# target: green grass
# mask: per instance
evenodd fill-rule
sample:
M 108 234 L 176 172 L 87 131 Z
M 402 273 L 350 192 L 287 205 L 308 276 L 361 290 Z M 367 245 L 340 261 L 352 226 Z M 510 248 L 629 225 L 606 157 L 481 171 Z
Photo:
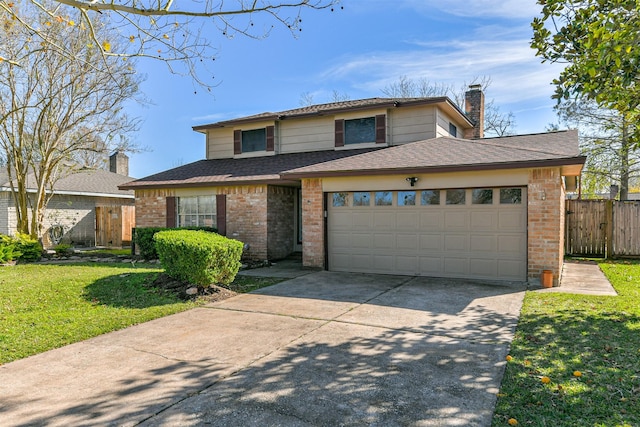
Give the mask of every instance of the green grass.
M 56 265 L 27 264 L 0 268 L 0 364 L 5 363 L 122 328 L 192 308 L 207 302 L 201 300 L 185 302 L 174 295 L 149 286 L 161 271 L 159 267 L 139 264 L 135 269 L 129 264 L 120 265 L 106 264 L 72 264 Z M 229 288 L 237 292 L 245 292 L 279 282 L 281 279 L 239 277 Z
M 527 292 L 510 354 L 513 358 L 506 366 L 492 426 L 507 426 L 510 418 L 515 418 L 520 426 L 640 426 L 640 264 L 636 262 L 615 261 L 599 263 L 620 296 L 613 297 Z M 541 379 L 544 375 L 552 381 L 544 385 Z M 581 377 L 574 376 L 574 371 L 580 371 Z
M 99 249 L 95 249 L 83 251 L 78 255 L 97 256 L 120 256 L 118 255 L 127 256 L 131 256 L 131 248 L 103 248 Z

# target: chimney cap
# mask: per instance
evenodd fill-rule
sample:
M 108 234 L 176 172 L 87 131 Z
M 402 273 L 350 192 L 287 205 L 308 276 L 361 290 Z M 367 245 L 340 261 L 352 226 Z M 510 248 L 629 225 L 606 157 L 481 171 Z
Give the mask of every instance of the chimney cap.
M 482 85 L 478 83 L 474 84 L 469 85 L 469 89 L 472 90 L 482 90 Z

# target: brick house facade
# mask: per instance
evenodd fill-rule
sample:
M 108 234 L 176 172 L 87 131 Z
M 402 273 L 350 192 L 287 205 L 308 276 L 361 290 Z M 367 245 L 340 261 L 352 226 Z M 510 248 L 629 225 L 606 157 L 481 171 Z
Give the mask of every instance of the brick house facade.
M 483 93 L 474 87 L 467 94 L 468 116 L 446 98 L 372 99 L 319 105 L 276 113 L 266 113 L 193 128 L 206 135 L 207 159 L 124 184 L 123 188 L 135 190 L 138 227 L 214 223 L 221 233 L 246 243 L 245 257 L 260 259 L 278 259 L 300 250 L 304 266 L 341 271 L 354 271 L 489 278 L 508 280 L 538 280 L 542 270 L 552 270 L 557 284 L 563 260 L 565 178 L 579 175 L 586 158 L 579 155 L 576 132 L 570 131 L 496 138 L 482 138 Z M 459 139 L 457 133 L 474 139 Z

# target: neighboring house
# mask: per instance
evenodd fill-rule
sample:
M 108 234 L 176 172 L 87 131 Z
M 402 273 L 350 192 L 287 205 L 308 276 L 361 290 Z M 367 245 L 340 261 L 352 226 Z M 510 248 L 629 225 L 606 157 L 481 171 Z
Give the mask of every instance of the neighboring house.
M 116 152 L 110 158 L 110 170 L 94 169 L 81 170 L 58 180 L 53 187 L 54 194 L 48 204 L 45 214 L 43 244 L 48 248 L 60 243 L 67 243 L 77 246 L 94 246 L 98 243 L 107 246 L 115 239 L 121 244 L 130 243 L 131 227 L 135 225 L 130 223 L 120 230 L 110 230 L 106 241 L 96 242 L 99 223 L 96 217 L 96 210 L 101 211 L 109 224 L 122 222 L 111 219 L 121 220 L 123 213 L 127 214 L 126 209 L 131 210 L 132 218 L 135 203 L 133 191 L 121 190 L 117 187 L 132 180 L 128 175 L 128 158 L 124 153 Z M 5 170 L 0 173 L 0 233 L 10 235 L 16 233 L 16 210 L 14 200 Z M 28 182 L 33 182 L 32 177 Z
M 577 133 L 573 131 L 483 139 L 484 95 L 477 85 L 466 93 L 466 114 L 447 97 L 398 99 L 380 98 L 339 102 L 251 116 L 193 127 L 206 136 L 206 159 L 121 185 L 123 189 L 136 190 L 136 226 L 216 225 L 221 233 L 248 243 L 247 257 L 277 259 L 301 250 L 304 266 L 340 271 L 511 280 L 539 279 L 542 270 L 553 270 L 556 283 L 562 267 L 564 240 L 564 203 L 566 186 L 573 187 L 586 159 L 579 154 Z

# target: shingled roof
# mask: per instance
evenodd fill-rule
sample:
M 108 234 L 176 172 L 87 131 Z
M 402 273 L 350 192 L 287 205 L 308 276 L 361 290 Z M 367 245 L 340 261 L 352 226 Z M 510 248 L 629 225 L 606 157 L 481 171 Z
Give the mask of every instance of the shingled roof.
M 574 165 L 583 165 L 586 158 L 579 154 L 577 131 L 561 131 L 557 132 L 472 140 L 443 137 L 394 146 L 374 152 L 288 170 L 282 174 L 285 179 L 309 177 L 355 175 L 376 175 L 384 173 L 427 172 L 439 172 L 461 170 L 483 170 L 530 167 Z
M 376 175 L 384 173 L 408 173 L 465 170 L 481 170 L 551 166 L 584 165 L 585 157 L 579 155 L 577 131 L 562 131 L 558 132 L 472 140 L 443 137 L 383 148 L 377 148 L 284 154 L 251 158 L 202 160 L 120 185 L 120 189 L 131 189 L 231 185 L 262 183 L 287 184 L 304 177 L 340 176 L 349 175 Z
M 364 153 L 382 149 L 370 148 L 366 149 L 345 150 L 337 151 L 330 150 L 313 152 L 284 154 L 268 156 L 236 159 L 222 159 L 202 160 L 162 172 L 121 185 L 120 189 L 157 188 L 195 186 L 228 185 L 236 185 L 256 183 L 287 183 L 281 179 L 281 174 L 287 170 L 320 164 L 347 157 L 356 156 Z
M 463 111 L 447 97 L 423 97 L 421 98 L 372 98 L 356 100 L 351 100 L 307 106 L 299 108 L 286 110 L 278 112 L 266 112 L 254 115 L 203 125 L 192 127 L 196 131 L 201 131 L 212 128 L 231 126 L 246 123 L 268 120 L 283 120 L 287 119 L 332 114 L 349 111 L 354 111 L 378 108 L 395 108 L 421 105 L 440 104 L 446 105 L 449 109 L 454 110 L 466 121 L 471 128 L 472 124 Z
M 119 186 L 127 182 L 131 181 L 131 177 L 114 173 L 103 169 L 84 169 L 73 173 L 58 180 L 54 186 L 54 193 L 59 194 L 65 194 L 100 197 L 110 197 L 133 198 L 135 194 L 131 191 L 120 189 Z M 10 183 L 5 170 L 0 170 L 0 188 L 5 189 L 10 188 Z M 27 179 L 28 189 L 35 189 L 35 181 L 33 175 L 29 175 Z

